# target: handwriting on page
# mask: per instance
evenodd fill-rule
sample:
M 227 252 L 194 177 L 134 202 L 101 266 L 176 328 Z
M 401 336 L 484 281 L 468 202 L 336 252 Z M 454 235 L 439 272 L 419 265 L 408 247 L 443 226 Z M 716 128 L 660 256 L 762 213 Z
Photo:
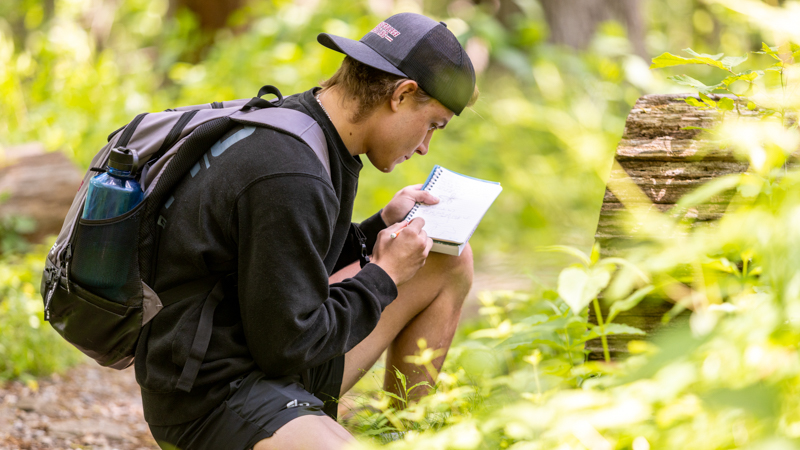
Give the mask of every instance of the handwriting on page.
M 476 210 L 476 205 L 485 203 L 487 184 L 444 172 L 429 191 L 441 201 L 435 205 L 420 205 L 415 217 L 424 217 L 426 223 L 424 228 L 430 237 L 457 242 L 465 242 L 474 227 L 481 218 L 485 210 L 479 206 Z

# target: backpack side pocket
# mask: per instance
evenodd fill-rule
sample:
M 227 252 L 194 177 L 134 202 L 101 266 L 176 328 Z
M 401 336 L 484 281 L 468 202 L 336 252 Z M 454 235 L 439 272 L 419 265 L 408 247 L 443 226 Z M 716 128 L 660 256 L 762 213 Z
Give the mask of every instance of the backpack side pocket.
M 132 210 L 120 216 L 103 220 L 94 220 L 80 219 L 77 225 L 70 275 L 74 281 L 93 293 L 106 299 L 127 306 L 140 306 L 142 294 L 141 279 L 139 275 L 138 244 L 140 222 L 146 201 L 143 201 Z
M 133 360 L 134 351 L 141 327 L 141 308 L 127 306 L 101 297 L 62 277 L 59 281 L 52 298 L 50 323 L 62 337 L 102 365 L 120 369 L 129 366 Z

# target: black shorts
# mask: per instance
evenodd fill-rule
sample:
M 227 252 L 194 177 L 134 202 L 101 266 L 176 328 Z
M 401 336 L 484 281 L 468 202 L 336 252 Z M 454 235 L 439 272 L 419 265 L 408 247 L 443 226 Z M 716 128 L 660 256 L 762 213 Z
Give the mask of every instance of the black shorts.
M 269 379 L 259 370 L 230 383 L 230 393 L 225 402 L 204 416 L 186 423 L 170 426 L 150 426 L 151 432 L 163 450 L 177 448 L 184 450 L 207 449 L 220 449 L 243 450 L 252 448 L 257 442 L 270 437 L 281 427 L 295 418 L 306 415 L 327 415 L 335 420 L 344 369 L 344 356 L 340 356 L 322 365 L 309 370 L 305 381 L 311 388 L 305 390 L 303 377 L 299 375 L 290 376 L 277 379 Z

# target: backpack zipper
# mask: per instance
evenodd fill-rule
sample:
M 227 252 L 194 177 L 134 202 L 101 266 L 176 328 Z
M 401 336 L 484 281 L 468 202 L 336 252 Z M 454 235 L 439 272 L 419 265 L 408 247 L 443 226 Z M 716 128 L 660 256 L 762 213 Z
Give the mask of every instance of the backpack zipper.
M 60 272 L 59 267 L 54 266 L 47 269 L 46 282 L 48 288 L 45 299 L 44 312 L 44 320 L 49 321 L 51 316 L 50 309 L 51 304 L 54 293 L 57 288 L 60 281 Z M 66 272 L 67 292 L 70 293 L 69 282 L 69 263 L 72 257 L 72 244 L 69 242 L 63 251 L 64 255 L 61 261 L 61 268 Z

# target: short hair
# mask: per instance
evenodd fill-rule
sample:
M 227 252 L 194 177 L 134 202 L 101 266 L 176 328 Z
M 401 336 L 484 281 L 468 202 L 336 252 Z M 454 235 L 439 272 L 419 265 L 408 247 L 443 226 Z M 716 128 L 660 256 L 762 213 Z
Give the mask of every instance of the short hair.
M 372 67 L 362 63 L 347 55 L 338 70 L 328 79 L 319 84 L 326 90 L 336 87 L 340 88 L 347 98 L 357 101 L 358 107 L 349 120 L 353 123 L 362 122 L 382 103 L 389 101 L 399 85 L 411 79 L 398 76 Z M 426 103 L 433 98 L 419 86 L 413 97 L 416 102 L 420 104 Z M 473 94 L 467 106 L 472 106 L 477 100 L 480 93 L 476 85 Z

